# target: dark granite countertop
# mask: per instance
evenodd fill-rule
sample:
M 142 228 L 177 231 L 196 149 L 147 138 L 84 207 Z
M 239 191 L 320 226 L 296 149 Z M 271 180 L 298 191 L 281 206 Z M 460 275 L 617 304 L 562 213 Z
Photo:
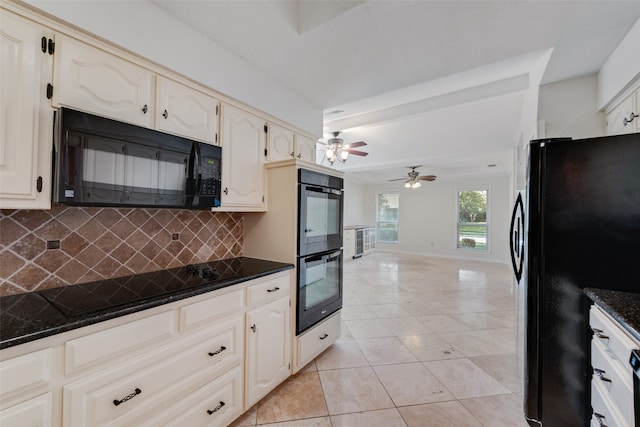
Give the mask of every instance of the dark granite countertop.
M 0 297 L 0 349 L 6 348 L 89 325 L 241 283 L 253 279 L 294 268 L 292 264 L 243 257 L 220 260 L 194 266 L 187 266 L 124 277 L 50 289 L 42 291 Z M 202 277 L 204 272 L 209 273 L 206 278 Z
M 593 288 L 585 288 L 584 291 L 587 296 L 607 313 L 620 323 L 620 324 L 636 341 L 640 343 L 640 294 L 616 291 Z

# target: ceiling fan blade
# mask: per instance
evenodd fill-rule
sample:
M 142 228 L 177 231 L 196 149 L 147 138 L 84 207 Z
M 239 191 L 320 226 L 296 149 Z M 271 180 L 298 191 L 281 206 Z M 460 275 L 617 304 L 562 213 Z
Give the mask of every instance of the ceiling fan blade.
M 365 146 L 368 144 L 363 141 L 360 141 L 351 143 L 345 145 L 345 148 L 349 149 L 354 148 Z
M 406 178 L 400 178 L 398 179 L 392 179 L 388 181 L 405 181 L 408 179 Z
M 428 175 L 426 176 L 419 176 L 418 179 L 421 180 L 429 181 L 433 181 L 437 178 L 436 177 L 435 175 Z
M 316 142 L 322 145 L 328 145 L 324 142 L 319 140 L 317 141 Z
M 366 156 L 370 153 L 360 151 L 347 149 L 345 149 L 341 150 L 349 153 L 353 155 L 364 156 Z

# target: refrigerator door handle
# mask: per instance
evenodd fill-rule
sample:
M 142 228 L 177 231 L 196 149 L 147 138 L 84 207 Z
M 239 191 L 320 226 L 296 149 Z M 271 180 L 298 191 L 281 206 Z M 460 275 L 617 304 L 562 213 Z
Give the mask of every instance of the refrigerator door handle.
M 524 253 L 524 246 L 525 242 L 524 235 L 524 217 L 525 219 L 524 207 L 521 194 L 519 193 L 513 210 L 509 234 L 510 252 L 512 265 L 516 280 L 519 283 L 521 279 L 523 271 Z

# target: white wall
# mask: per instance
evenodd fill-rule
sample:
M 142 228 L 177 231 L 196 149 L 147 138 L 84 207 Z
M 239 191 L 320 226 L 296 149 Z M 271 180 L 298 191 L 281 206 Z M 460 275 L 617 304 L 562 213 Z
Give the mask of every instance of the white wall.
M 106 0 L 78 1 L 60 0 L 56 1 L 38 0 L 26 0 L 29 4 L 52 15 L 194 80 L 202 84 L 318 136 L 322 135 L 322 110 L 216 43 L 177 20 L 149 1 L 141 0 L 126 0 L 120 1 Z
M 376 194 L 380 192 L 399 191 L 400 195 L 398 244 L 378 244 L 379 250 L 496 262 L 509 263 L 508 231 L 511 212 L 511 177 L 507 175 L 500 176 L 485 176 L 444 179 L 439 179 L 434 182 L 425 182 L 418 190 L 406 190 L 399 184 L 364 185 L 364 209 L 362 222 L 375 224 Z M 481 187 L 489 186 L 489 226 L 490 252 L 456 249 L 456 192 L 458 188 Z
M 597 101 L 598 91 L 598 80 L 596 75 L 571 79 L 542 86 L 539 93 L 538 114 L 539 120 L 544 120 L 545 130 L 545 137 L 571 137 L 575 139 L 602 136 L 606 134 L 605 115 L 598 111 Z
M 346 226 L 363 225 L 375 225 L 375 219 L 371 222 L 365 222 L 366 215 L 365 212 L 366 208 L 365 185 L 347 174 L 344 175 L 344 220 L 343 224 Z

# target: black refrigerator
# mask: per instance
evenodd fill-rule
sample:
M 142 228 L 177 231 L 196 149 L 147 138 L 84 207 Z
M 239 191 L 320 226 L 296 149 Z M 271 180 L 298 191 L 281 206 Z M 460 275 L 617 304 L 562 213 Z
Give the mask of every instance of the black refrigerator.
M 517 200 L 512 219 L 510 242 L 515 274 L 524 297 L 524 415 L 531 426 L 558 427 L 588 427 L 591 417 L 590 394 L 591 367 L 590 354 L 589 302 L 582 289 L 588 287 L 640 293 L 640 133 L 626 135 L 576 140 L 567 138 L 530 141 L 527 188 L 525 200 Z

